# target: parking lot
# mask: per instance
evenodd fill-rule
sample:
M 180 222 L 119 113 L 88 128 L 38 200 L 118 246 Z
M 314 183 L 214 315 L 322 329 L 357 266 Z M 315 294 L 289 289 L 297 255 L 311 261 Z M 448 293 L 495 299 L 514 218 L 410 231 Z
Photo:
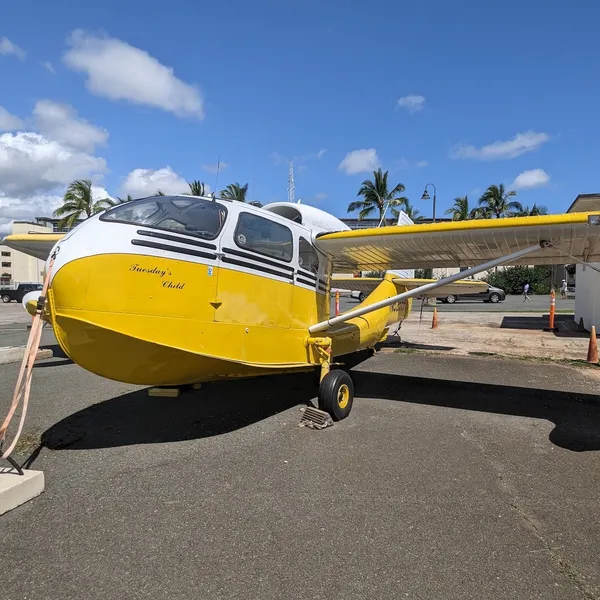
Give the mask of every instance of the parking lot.
M 0 519 L 3 547 L 1 568 L 4 599 L 239 598 L 403 598 L 600 599 L 599 519 L 600 459 L 600 376 L 596 368 L 561 363 L 463 354 L 430 346 L 424 350 L 391 342 L 352 368 L 357 397 L 350 418 L 320 432 L 298 427 L 302 407 L 316 398 L 314 378 L 302 375 L 213 384 L 175 398 L 152 398 L 144 388 L 104 380 L 73 365 L 56 347 L 50 331 L 45 331 L 44 345 L 54 348 L 56 357 L 35 366 L 30 412 L 18 456 L 46 474 L 46 492 Z M 0 305 L 0 345 L 25 339 L 27 319 L 16 305 Z M 16 364 L 0 365 L 0 406 L 8 407 L 19 368 Z M 504 318 L 465 311 L 455 323 Z

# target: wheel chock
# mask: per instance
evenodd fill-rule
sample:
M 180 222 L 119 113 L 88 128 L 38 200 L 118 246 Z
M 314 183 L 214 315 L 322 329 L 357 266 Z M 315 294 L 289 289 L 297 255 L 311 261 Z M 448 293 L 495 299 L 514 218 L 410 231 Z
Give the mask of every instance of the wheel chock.
M 303 415 L 299 424 L 299 427 L 307 427 L 311 429 L 323 429 L 334 424 L 333 420 L 329 413 L 311 406 L 309 406 L 300 410 L 303 410 Z
M 180 395 L 180 388 L 174 387 L 175 388 L 159 387 L 153 387 L 148 390 L 148 396 L 153 397 L 170 397 L 168 398 L 177 397 Z

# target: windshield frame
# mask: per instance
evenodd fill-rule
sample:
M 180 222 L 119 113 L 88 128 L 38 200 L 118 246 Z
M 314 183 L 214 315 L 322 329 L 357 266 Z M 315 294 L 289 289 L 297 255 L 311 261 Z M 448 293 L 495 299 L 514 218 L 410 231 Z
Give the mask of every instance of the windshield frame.
M 158 195 L 139 198 L 118 204 L 109 208 L 100 215 L 99 220 L 108 223 L 115 223 L 131 225 L 147 228 L 173 234 L 188 236 L 201 240 L 212 241 L 216 239 L 223 233 L 229 214 L 228 208 L 222 203 L 209 198 L 181 195 Z M 189 200 L 198 204 L 215 204 L 223 211 L 224 217 L 218 231 L 212 236 L 205 236 L 191 231 L 172 228 L 162 227 L 158 225 L 143 223 L 139 221 L 113 218 L 109 218 L 109 215 L 120 209 L 138 204 L 154 202 L 159 205 L 159 211 L 161 202 L 173 200 Z M 149 220 L 156 212 L 148 217 Z

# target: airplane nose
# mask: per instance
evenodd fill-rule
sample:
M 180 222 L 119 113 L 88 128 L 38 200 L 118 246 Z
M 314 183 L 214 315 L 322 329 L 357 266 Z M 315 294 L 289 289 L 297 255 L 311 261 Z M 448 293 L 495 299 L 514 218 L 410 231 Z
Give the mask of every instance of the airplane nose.
M 29 314 L 33 316 L 35 312 L 37 305 L 38 300 L 43 291 L 40 290 L 34 290 L 24 295 L 22 301 L 22 305 Z
M 69 358 L 87 370 L 110 379 L 138 385 L 171 385 L 197 382 L 209 362 L 200 354 L 213 321 L 214 308 L 209 301 L 214 299 L 206 282 L 215 278 L 207 276 L 207 269 L 190 262 L 151 256 L 106 253 L 80 257 L 61 264 L 54 274 L 49 292 L 49 300 L 54 333 L 61 348 Z

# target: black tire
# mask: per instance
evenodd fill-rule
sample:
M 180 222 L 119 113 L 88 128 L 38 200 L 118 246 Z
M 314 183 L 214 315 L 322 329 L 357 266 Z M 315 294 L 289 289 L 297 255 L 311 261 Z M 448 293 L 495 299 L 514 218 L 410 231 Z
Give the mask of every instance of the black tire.
M 446 302 L 447 303 L 452 304 L 456 302 L 456 296 L 452 295 L 448 295 L 445 300 Z
M 500 298 L 499 294 L 495 293 L 491 293 L 489 297 L 489 302 L 494 303 L 498 303 L 500 299 Z
M 360 292 L 358 298 L 360 303 L 361 303 L 365 300 L 366 296 L 363 292 Z
M 336 369 L 329 372 L 323 379 L 320 384 L 319 395 L 319 408 L 329 413 L 334 421 L 339 421 L 347 417 L 350 413 L 353 404 L 354 390 L 352 379 L 348 373 L 340 369 Z
M 10 303 L 11 301 L 11 297 L 8 295 L 3 295 L 1 298 L 3 303 Z

